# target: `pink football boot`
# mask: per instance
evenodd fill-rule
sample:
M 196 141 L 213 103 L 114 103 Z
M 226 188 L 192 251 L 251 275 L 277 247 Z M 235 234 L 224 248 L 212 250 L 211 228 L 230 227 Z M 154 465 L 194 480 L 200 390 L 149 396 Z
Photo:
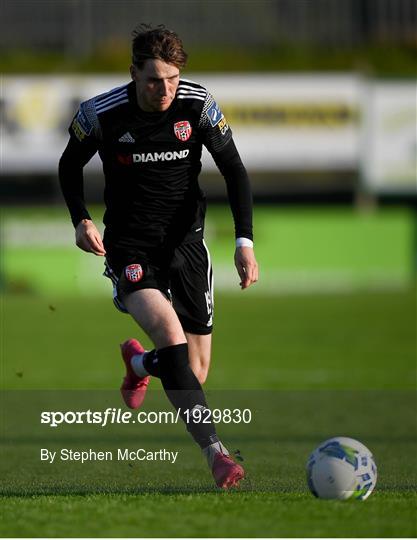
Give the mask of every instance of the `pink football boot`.
M 130 339 L 120 345 L 122 355 L 126 368 L 126 374 L 122 382 L 121 391 L 122 396 L 127 406 L 132 409 L 136 409 L 140 407 L 145 397 L 150 378 L 149 376 L 143 377 L 137 376 L 131 365 L 131 360 L 134 355 L 143 354 L 145 351 L 141 344 L 135 339 Z
M 244 478 L 244 469 L 238 464 L 233 461 L 228 455 L 218 452 L 214 458 L 212 469 L 213 476 L 218 487 L 226 489 L 237 486 L 240 480 Z

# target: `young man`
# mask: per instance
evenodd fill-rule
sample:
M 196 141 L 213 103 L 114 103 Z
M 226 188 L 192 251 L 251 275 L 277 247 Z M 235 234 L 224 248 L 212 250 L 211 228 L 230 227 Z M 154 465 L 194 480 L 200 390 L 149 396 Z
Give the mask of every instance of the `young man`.
M 152 340 L 155 349 L 147 353 L 137 340 L 129 339 L 121 347 L 126 373 L 121 389 L 126 405 L 138 409 L 144 398 L 150 375 L 160 378 L 166 394 L 185 422 L 188 430 L 205 454 L 217 485 L 226 488 L 236 485 L 244 475 L 242 467 L 233 461 L 217 436 L 214 424 L 198 422 L 195 413 L 207 407 L 201 384 L 205 382 L 210 364 L 213 300 L 212 272 L 209 253 L 204 240 L 205 199 L 198 182 L 203 144 L 208 148 L 225 179 L 236 230 L 235 264 L 244 290 L 258 280 L 258 269 L 253 250 L 252 233 L 252 200 L 248 176 L 234 144 L 231 131 L 220 109 L 209 92 L 199 84 L 179 77 L 187 58 L 179 36 L 162 26 L 155 28 L 142 26 L 134 34 L 130 71 L 132 82 L 83 102 L 70 127 L 70 140 L 60 160 L 59 173 L 61 186 L 76 232 L 76 243 L 79 248 L 106 258 L 105 273 L 114 283 L 114 303 L 121 311 L 128 312 Z M 105 231 L 103 241 L 85 206 L 83 194 L 83 168 L 97 151 L 102 159 L 105 178 Z

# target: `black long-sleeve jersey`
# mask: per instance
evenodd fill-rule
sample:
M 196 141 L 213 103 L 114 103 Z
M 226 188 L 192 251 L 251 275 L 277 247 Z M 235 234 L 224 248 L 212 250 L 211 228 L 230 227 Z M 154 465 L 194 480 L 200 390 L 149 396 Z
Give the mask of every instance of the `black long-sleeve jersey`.
M 248 176 L 234 144 L 231 131 L 222 112 L 209 92 L 197 83 L 181 78 L 175 98 L 169 109 L 163 112 L 143 112 L 137 104 L 135 83 L 131 82 L 82 103 L 69 129 L 70 140 L 60 160 L 59 173 L 61 187 L 75 227 L 83 218 L 90 218 L 84 202 L 83 187 L 83 168 L 98 150 L 102 162 L 105 179 L 104 197 L 106 210 L 103 221 L 106 226 L 106 237 L 116 244 L 143 247 L 163 247 L 201 239 L 203 235 L 205 208 L 205 198 L 197 180 L 201 169 L 202 146 L 205 145 L 212 155 L 226 182 L 229 199 L 235 223 L 236 237 L 252 238 L 252 199 Z

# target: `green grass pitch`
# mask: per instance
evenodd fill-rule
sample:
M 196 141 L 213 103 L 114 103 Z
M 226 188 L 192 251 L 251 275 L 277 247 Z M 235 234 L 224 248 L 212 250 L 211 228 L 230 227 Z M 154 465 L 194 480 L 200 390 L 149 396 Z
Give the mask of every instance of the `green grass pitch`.
M 211 407 L 248 407 L 254 414 L 250 425 L 218 425 L 218 431 L 228 448 L 243 458 L 247 478 L 236 491 L 225 492 L 215 489 L 205 462 L 182 425 L 115 426 L 107 428 L 74 425 L 51 428 L 39 425 L 39 410 L 101 410 L 109 406 L 122 407 L 118 391 L 123 372 L 117 344 L 134 335 L 149 345 L 130 319 L 114 310 L 110 298 L 97 290 L 76 290 L 76 273 L 84 270 L 92 277 L 98 270 L 82 266 L 92 259 L 69 246 L 46 248 L 18 244 L 5 246 L 2 268 L 6 276 L 1 315 L 2 397 L 0 478 L 1 537 L 415 537 L 417 480 L 415 292 L 410 285 L 412 227 L 403 212 L 354 217 L 348 213 L 282 212 L 257 212 L 259 257 L 267 284 L 281 279 L 278 291 L 268 285 L 253 291 L 217 292 L 212 368 L 205 388 Z M 323 439 L 342 434 L 359 439 L 373 451 L 378 467 L 377 489 L 365 503 L 316 500 L 307 490 L 304 467 L 309 454 Z M 42 447 L 111 450 L 119 447 L 179 450 L 178 462 L 109 462 L 45 464 L 38 459 Z M 213 255 L 220 270 L 231 265 L 230 216 L 214 208 L 208 230 L 213 242 Z M 318 293 L 316 280 L 308 293 L 282 294 L 292 275 L 303 280 L 300 269 L 310 276 L 328 276 L 341 289 Z M 157 380 L 153 380 L 143 410 L 170 410 Z M 36 211 L 13 214 L 14 224 L 37 223 Z M 62 218 L 63 209 L 38 219 Z M 378 281 L 373 291 L 366 285 Z
M 247 427 L 220 425 L 219 431 L 231 450 L 240 449 L 248 476 L 241 488 L 229 494 L 216 491 L 201 455 L 190 443 L 182 426 L 146 426 L 136 440 L 131 432 L 61 430 L 62 437 L 48 443 L 48 434 L 35 428 L 38 420 L 32 413 L 41 392 L 34 389 L 68 389 L 51 398 L 54 410 L 82 410 L 100 402 L 101 388 L 111 396 L 111 404 L 118 406 L 116 389 L 123 374 L 116 343 L 136 331 L 128 319 L 117 313 L 106 299 L 62 300 L 51 310 L 45 299 L 11 296 L 4 298 L 4 382 L 17 404 L 8 411 L 8 435 L 3 446 L 2 522 L 0 528 L 2 536 L 227 536 L 377 536 L 412 536 L 416 535 L 415 509 L 416 477 L 414 301 L 409 293 L 376 293 L 366 294 L 284 297 L 218 295 L 213 367 L 207 386 L 210 403 L 217 405 L 246 405 L 254 411 L 255 421 Z M 353 435 L 373 449 L 379 468 L 378 490 L 364 503 L 319 501 L 308 494 L 303 469 L 309 452 L 325 438 L 338 434 Z M 38 463 L 39 448 L 45 444 L 76 448 L 134 446 L 179 448 L 182 458 L 179 464 L 76 464 L 56 467 Z M 162 397 L 154 380 L 149 405 Z M 96 389 L 89 399 L 88 388 Z

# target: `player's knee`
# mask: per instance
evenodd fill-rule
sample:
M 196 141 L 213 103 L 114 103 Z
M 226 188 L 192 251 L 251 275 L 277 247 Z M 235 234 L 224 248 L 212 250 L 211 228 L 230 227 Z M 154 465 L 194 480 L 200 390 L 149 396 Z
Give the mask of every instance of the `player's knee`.
M 186 340 L 185 336 L 181 328 L 174 325 L 160 324 L 159 321 L 149 321 L 147 325 L 147 332 L 154 344 L 157 349 L 171 347 L 183 344 Z
M 200 384 L 202 385 L 206 382 L 208 374 L 208 370 L 203 368 L 200 368 L 195 374 Z
M 208 374 L 210 363 L 210 356 L 209 351 L 207 354 L 199 350 L 198 354 L 190 354 L 190 365 L 200 384 L 204 384 L 206 382 Z
M 175 332 L 160 332 L 156 327 L 151 336 L 156 348 L 159 349 L 165 348 L 172 347 L 183 344 L 185 339 L 182 335 Z

